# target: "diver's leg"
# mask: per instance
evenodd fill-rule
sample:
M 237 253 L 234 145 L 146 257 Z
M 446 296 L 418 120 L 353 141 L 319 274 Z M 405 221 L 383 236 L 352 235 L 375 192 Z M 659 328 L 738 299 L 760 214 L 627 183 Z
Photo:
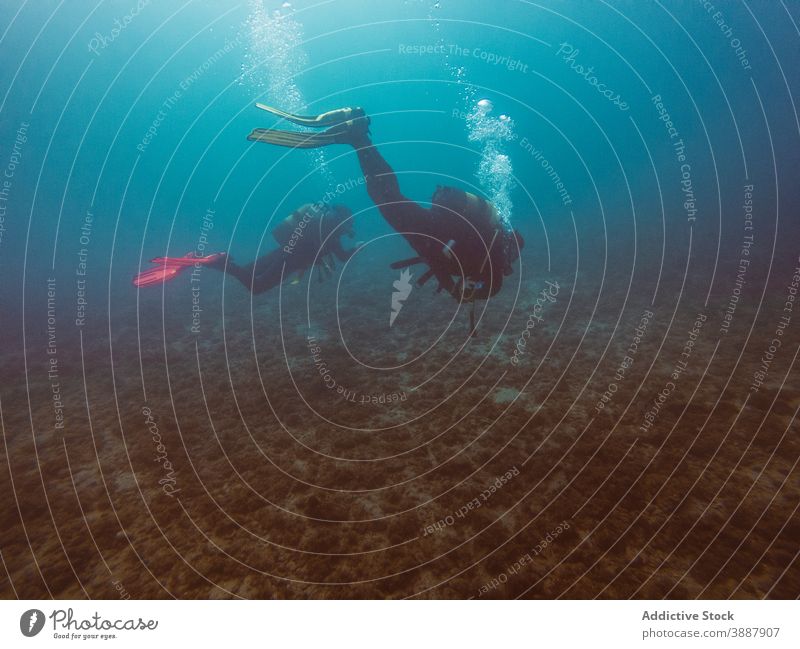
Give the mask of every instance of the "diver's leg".
M 368 193 L 389 225 L 404 236 L 419 257 L 402 263 L 409 265 L 421 262 L 429 264 L 430 271 L 418 279 L 420 285 L 429 279 L 434 274 L 439 283 L 439 290 L 445 290 L 451 294 L 454 289 L 454 283 L 442 260 L 441 250 L 445 242 L 439 241 L 431 211 L 402 194 L 396 174 L 369 138 L 368 134 L 364 133 L 358 135 L 351 143 L 356 150 L 366 182 Z
M 229 260 L 225 267 L 219 269 L 232 276 L 254 294 L 259 294 L 267 291 L 278 285 L 281 280 L 281 273 L 283 268 L 284 256 L 281 250 L 275 250 L 244 266 L 240 266 Z
M 281 283 L 283 277 L 292 272 L 287 261 L 287 254 L 277 248 L 255 262 L 255 271 L 252 277 L 251 291 L 255 294 L 259 294 L 268 291 L 277 286 Z M 286 270 L 283 269 L 286 263 Z
M 230 260 L 224 267 L 220 267 L 217 269 L 224 271 L 224 273 L 235 278 L 246 288 L 251 291 L 253 291 L 253 284 L 254 270 L 256 262 L 252 262 L 244 266 L 241 266 Z
M 366 183 L 368 194 L 379 209 L 386 220 L 398 232 L 424 232 L 430 229 L 430 211 L 402 194 L 397 177 L 394 171 L 366 134 L 353 142 Z

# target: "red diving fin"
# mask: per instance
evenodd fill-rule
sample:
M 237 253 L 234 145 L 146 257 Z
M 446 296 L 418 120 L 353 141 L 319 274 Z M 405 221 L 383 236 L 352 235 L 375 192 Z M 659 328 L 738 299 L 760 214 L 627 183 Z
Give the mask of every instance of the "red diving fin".
M 185 269 L 199 265 L 206 265 L 213 262 L 217 262 L 227 253 L 218 253 L 202 257 L 197 257 L 194 252 L 191 252 L 182 257 L 158 257 L 151 260 L 151 263 L 157 264 L 157 266 L 141 272 L 133 278 L 133 284 L 137 287 L 141 287 L 162 284 L 174 278 Z

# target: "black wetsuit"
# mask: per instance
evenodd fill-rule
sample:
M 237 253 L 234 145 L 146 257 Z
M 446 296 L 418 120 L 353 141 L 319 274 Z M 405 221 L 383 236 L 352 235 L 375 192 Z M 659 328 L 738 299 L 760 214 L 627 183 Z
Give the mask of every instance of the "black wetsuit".
M 415 251 L 430 266 L 430 272 L 420 278 L 423 282 L 432 274 L 439 282 L 440 287 L 458 299 L 462 299 L 462 287 L 465 280 L 477 286 L 471 296 L 476 299 L 483 299 L 495 295 L 501 288 L 504 275 L 510 274 L 511 268 L 508 258 L 508 234 L 498 225 L 473 219 L 438 207 L 425 208 L 402 194 L 396 174 L 366 135 L 354 145 L 364 174 L 369 195 L 391 227 L 403 235 Z M 448 254 L 445 246 L 452 241 Z
M 255 295 L 271 290 L 292 273 L 306 271 L 315 264 L 324 268 L 326 263 L 325 257 L 333 255 L 341 261 L 347 261 L 356 250 L 345 250 L 342 246 L 337 233 L 332 234 L 337 223 L 325 217 L 315 217 L 309 221 L 302 234 L 295 239 L 293 245 L 288 245 L 271 251 L 248 265 L 240 266 L 229 260 L 224 271 L 237 279 Z

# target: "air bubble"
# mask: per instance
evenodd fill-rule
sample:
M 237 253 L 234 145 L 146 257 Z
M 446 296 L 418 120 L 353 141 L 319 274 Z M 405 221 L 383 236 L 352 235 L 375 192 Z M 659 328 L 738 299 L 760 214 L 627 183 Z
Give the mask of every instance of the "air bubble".
M 277 106 L 292 113 L 301 113 L 307 108 L 304 96 L 297 84 L 296 79 L 308 65 L 308 59 L 303 47 L 303 27 L 297 19 L 290 2 L 284 2 L 280 8 L 270 12 L 266 9 L 262 0 L 249 0 L 250 13 L 245 32 L 247 44 L 242 71 L 242 80 L 257 91 L 259 97 L 264 103 Z M 310 152 L 315 168 L 321 168 L 322 173 L 330 186 L 334 180 L 326 164 L 326 157 L 323 149 L 316 149 Z M 280 127 L 292 129 L 291 125 L 284 124 Z
M 516 139 L 513 120 L 505 113 L 496 118 L 490 114 L 493 108 L 492 102 L 486 98 L 474 104 L 473 109 L 466 117 L 469 141 L 478 143 L 481 147 L 481 157 L 476 175 L 481 186 L 496 209 L 506 227 L 510 229 L 513 205 L 511 195 L 515 185 L 513 178 L 513 165 L 510 158 L 504 151 L 505 144 Z

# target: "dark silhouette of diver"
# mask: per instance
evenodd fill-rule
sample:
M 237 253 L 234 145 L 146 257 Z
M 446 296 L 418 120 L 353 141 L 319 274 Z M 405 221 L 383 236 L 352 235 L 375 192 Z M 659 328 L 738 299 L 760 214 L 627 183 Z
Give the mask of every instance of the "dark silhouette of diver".
M 355 148 L 365 178 L 368 193 L 389 225 L 405 237 L 416 253 L 416 257 L 392 264 L 392 268 L 404 268 L 419 263 L 425 263 L 429 268 L 416 282 L 421 286 L 435 276 L 439 284 L 438 291 L 445 290 L 462 303 L 492 297 L 501 289 L 504 277 L 513 273 L 512 264 L 518 257 L 524 242 L 519 233 L 504 227 L 494 207 L 486 199 L 453 187 L 439 186 L 433 195 L 431 208 L 426 208 L 403 195 L 395 173 L 371 141 L 369 135 L 369 119 L 361 108 L 344 108 L 313 117 L 296 116 L 258 103 L 260 108 L 298 125 L 309 127 L 328 127 L 324 132 L 300 132 L 261 128 L 253 130 L 247 139 L 293 148 L 313 148 L 335 144 L 347 144 Z
M 133 284 L 138 288 L 163 284 L 192 269 L 203 267 L 219 270 L 233 276 L 255 295 L 272 289 L 292 274 L 297 274 L 296 282 L 306 271 L 314 266 L 318 268 L 320 280 L 332 274 L 336 258 L 343 262 L 348 260 L 357 249 L 345 250 L 339 240 L 342 235 L 353 237 L 352 212 L 344 205 L 328 206 L 324 203 L 302 205 L 272 229 L 272 235 L 280 246 L 246 266 L 239 266 L 224 252 L 201 257 L 192 252 L 182 257 L 160 257 L 150 260 L 155 265 L 137 274 L 133 279 Z
M 330 276 L 335 266 L 334 257 L 345 263 L 357 249 L 345 250 L 339 240 L 344 234 L 352 238 L 354 234 L 352 227 L 352 213 L 347 207 L 340 205 L 328 207 L 321 204 L 306 204 L 297 209 L 272 230 L 273 236 L 280 247 L 244 266 L 239 266 L 227 255 L 208 265 L 234 277 L 253 293 L 258 294 L 271 290 L 292 274 L 297 274 L 297 279 L 313 266 L 317 266 L 320 281 L 326 276 Z

